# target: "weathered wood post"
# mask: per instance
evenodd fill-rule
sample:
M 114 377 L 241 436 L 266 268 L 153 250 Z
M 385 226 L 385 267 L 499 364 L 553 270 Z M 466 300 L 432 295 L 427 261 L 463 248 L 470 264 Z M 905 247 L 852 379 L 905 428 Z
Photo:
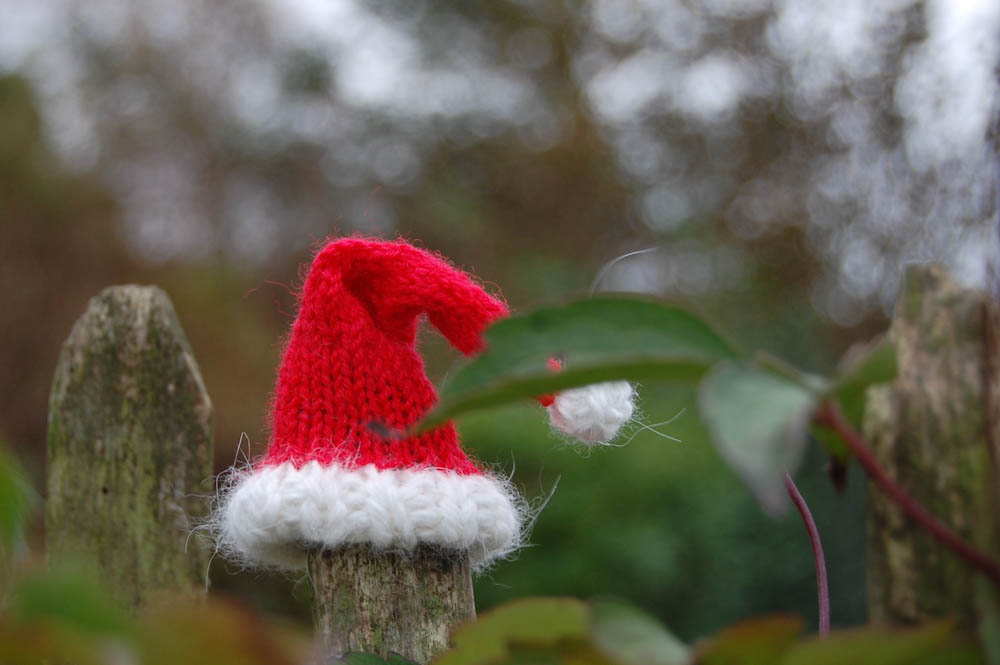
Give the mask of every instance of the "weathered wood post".
M 376 552 L 366 545 L 329 550 L 314 550 L 309 553 L 308 566 L 314 589 L 314 613 L 317 635 L 330 662 L 350 651 L 361 651 L 386 656 L 393 652 L 419 663 L 425 663 L 448 648 L 450 632 L 459 624 L 475 617 L 472 581 L 468 554 L 442 551 L 420 546 L 410 557 L 390 552 Z
M 203 485 L 212 475 L 212 406 L 193 355 L 167 294 L 155 287 L 121 286 L 108 288 L 92 300 L 62 348 L 50 396 L 47 448 L 47 550 L 50 561 L 71 561 L 81 557 L 95 563 L 102 579 L 125 606 L 135 609 L 159 591 L 196 595 L 204 588 L 208 551 L 190 531 L 207 510 L 205 497 L 213 488 Z
M 1000 502 L 997 493 L 1000 408 L 1000 359 L 997 355 L 1000 314 L 987 293 L 958 287 L 941 267 L 921 266 L 909 269 L 889 332 L 897 347 L 899 373 L 894 383 L 870 389 L 867 400 L 864 431 L 884 469 L 921 503 L 964 538 L 996 556 Z M 876 486 L 869 493 L 868 530 L 868 608 L 872 621 L 901 625 L 914 624 L 934 617 L 957 616 L 968 629 L 986 621 L 995 601 L 994 591 L 984 579 L 911 522 Z

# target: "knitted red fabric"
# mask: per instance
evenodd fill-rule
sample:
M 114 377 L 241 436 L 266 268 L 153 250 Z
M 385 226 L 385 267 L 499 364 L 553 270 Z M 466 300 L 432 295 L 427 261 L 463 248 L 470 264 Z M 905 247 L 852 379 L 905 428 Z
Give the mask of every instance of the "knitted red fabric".
M 405 243 L 353 237 L 332 241 L 317 254 L 305 283 L 297 318 L 279 370 L 273 412 L 271 441 L 261 467 L 291 462 L 297 467 L 312 461 L 351 468 L 372 464 L 378 469 L 434 467 L 464 474 L 481 473 L 459 446 L 456 430 L 451 422 L 419 436 L 404 436 L 400 433 L 420 419 L 438 398 L 425 374 L 423 363 L 415 348 L 418 315 L 426 313 L 431 323 L 459 350 L 470 355 L 482 347 L 481 333 L 491 321 L 509 314 L 506 305 L 488 294 L 469 277 L 438 256 Z

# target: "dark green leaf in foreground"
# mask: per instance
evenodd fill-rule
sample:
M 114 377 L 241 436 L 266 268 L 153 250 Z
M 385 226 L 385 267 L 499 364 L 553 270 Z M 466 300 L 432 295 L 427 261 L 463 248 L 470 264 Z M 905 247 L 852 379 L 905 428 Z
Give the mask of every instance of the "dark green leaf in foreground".
M 70 569 L 58 569 L 24 579 L 15 590 L 11 608 L 14 616 L 24 621 L 48 621 L 96 635 L 119 636 L 126 635 L 130 630 L 131 623 L 126 615 L 119 610 L 110 597 L 94 580 L 88 573 Z
M 623 665 L 686 665 L 690 660 L 689 648 L 668 631 L 655 619 L 633 607 L 618 603 L 601 601 L 592 604 L 592 617 L 591 640 L 602 652 Z
M 412 662 L 396 655 L 391 655 L 388 661 L 374 654 L 358 652 L 353 652 L 345 655 L 342 659 L 336 662 L 346 665 L 417 665 Z
M 736 357 L 732 347 L 701 319 L 684 309 L 646 300 L 614 298 L 596 298 L 500 320 L 485 332 L 487 350 L 449 377 L 441 388 L 440 403 L 419 426 L 427 427 L 469 411 L 503 404 L 585 384 L 622 379 L 645 380 L 697 380 L 717 361 Z M 551 372 L 547 360 L 554 357 L 564 361 L 563 372 Z
M 388 665 L 420 665 L 413 661 L 407 659 L 397 654 L 390 654 L 390 655 L 387 661 Z
M 803 630 L 804 622 L 800 617 L 793 615 L 776 615 L 772 616 L 745 620 L 726 628 L 706 643 L 701 649 L 697 662 L 701 665 L 773 665 L 780 662 L 780 656 L 791 647 Z
M 852 348 L 844 357 L 831 393 L 843 402 L 858 394 L 862 394 L 869 386 L 888 382 L 894 379 L 897 373 L 897 363 L 895 345 L 884 335 L 868 343 Z
M 387 665 L 387 661 L 376 655 L 368 653 L 357 652 L 353 652 L 345 655 L 342 659 L 337 662 L 347 665 Z
M 474 622 L 461 627 L 453 635 L 454 647 L 434 661 L 434 665 L 481 665 L 505 662 L 517 647 L 550 647 L 564 641 L 581 641 L 586 638 L 589 625 L 590 609 L 585 603 L 574 599 L 552 598 L 534 598 L 510 602 L 483 614 Z
M 835 632 L 828 636 L 796 640 L 803 627 L 802 619 L 794 616 L 775 616 L 743 621 L 727 628 L 707 642 L 699 651 L 697 662 L 701 665 L 977 665 L 982 662 L 974 644 L 958 636 L 949 623 L 939 622 L 911 629 L 893 630 L 880 627 L 869 627 Z
M 732 362 L 722 362 L 703 381 L 699 390 L 699 405 L 702 417 L 708 426 L 713 442 L 723 458 L 749 486 L 766 512 L 773 515 L 780 514 L 788 504 L 783 484 L 784 473 L 793 473 L 800 460 L 807 440 L 806 435 L 811 415 L 818 401 L 819 395 L 798 383 L 768 371 Z
M 876 627 L 869 627 L 837 633 L 827 638 L 816 638 L 801 642 L 791 647 L 777 663 L 781 665 L 841 665 L 847 663 L 854 665 L 979 665 L 982 661 L 975 644 L 958 639 L 951 626 L 946 623 L 935 623 L 912 629 L 894 631 Z
M 131 662 L 152 665 L 206 664 L 213 665 L 295 665 L 307 662 L 307 657 L 314 649 L 311 638 L 289 624 L 259 615 L 247 605 L 219 598 L 199 599 L 174 596 L 161 596 L 142 610 L 140 617 L 140 639 L 137 644 L 136 656 Z M 377 665 L 386 665 L 380 659 Z
M 856 429 L 860 430 L 867 390 L 871 386 L 892 381 L 897 375 L 897 366 L 895 345 L 884 335 L 870 342 L 852 347 L 844 356 L 837 377 L 828 392 L 828 396 L 838 401 L 846 418 Z M 814 427 L 813 432 L 817 439 L 831 455 L 842 461 L 847 459 L 850 453 L 837 434 L 820 427 Z
M 346 655 L 338 662 L 347 665 L 418 665 L 418 664 L 405 658 L 396 654 L 390 654 L 388 660 L 382 658 L 374 654 L 358 652 L 353 652 Z
M 23 537 L 23 533 L 32 509 L 37 500 L 37 497 L 16 460 L 4 449 L 0 447 L 0 561 L 11 555 Z

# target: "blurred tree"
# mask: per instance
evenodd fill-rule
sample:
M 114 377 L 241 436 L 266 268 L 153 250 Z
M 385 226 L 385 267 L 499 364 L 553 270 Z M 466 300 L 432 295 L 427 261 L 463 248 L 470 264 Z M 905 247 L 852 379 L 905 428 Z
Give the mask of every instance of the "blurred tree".
M 55 352 L 84 303 L 111 279 L 127 279 L 134 273 L 136 264 L 117 240 L 114 218 L 118 205 L 93 175 L 76 175 L 65 170 L 44 140 L 39 116 L 29 82 L 18 76 L 4 76 L 0 78 L 0 214 L 4 239 L 0 246 L 0 282 L 6 286 L 0 300 L 0 365 L 5 379 L 0 384 L 0 421 L 5 439 L 16 446 L 32 446 L 35 470 L 44 450 L 44 430 L 47 399 L 55 363 Z
M 981 279 L 992 237 L 985 223 L 994 207 L 993 156 L 985 137 L 995 113 L 996 12 L 921 0 L 868 4 L 852 0 L 844 12 L 824 13 L 808 2 L 595 0 L 576 6 L 536 0 L 456 5 L 436 2 L 314 3 L 144 2 L 103 1 L 55 6 L 32 24 L 36 33 L 14 49 L 44 90 L 45 112 L 63 155 L 98 169 L 124 208 L 122 229 L 132 251 L 147 261 L 208 257 L 218 250 L 236 262 L 262 265 L 300 255 L 312 240 L 335 231 L 436 232 L 440 206 L 410 206 L 432 192 L 445 164 L 460 165 L 463 177 L 449 181 L 473 206 L 460 225 L 501 227 L 479 241 L 510 237 L 560 238 L 552 252 L 586 260 L 591 272 L 604 260 L 638 247 L 660 245 L 665 250 L 638 267 L 623 263 L 615 285 L 696 296 L 728 291 L 762 272 L 781 275 L 781 267 L 757 261 L 760 245 L 778 246 L 804 304 L 848 327 L 859 323 L 894 299 L 902 261 L 940 257 L 962 266 L 966 279 Z M 515 180 L 522 174 L 532 185 L 505 186 L 498 170 Z M 476 230 L 447 236 L 477 240 Z M 45 41 L 45 27 L 64 38 Z M 514 203 L 537 202 L 529 212 Z

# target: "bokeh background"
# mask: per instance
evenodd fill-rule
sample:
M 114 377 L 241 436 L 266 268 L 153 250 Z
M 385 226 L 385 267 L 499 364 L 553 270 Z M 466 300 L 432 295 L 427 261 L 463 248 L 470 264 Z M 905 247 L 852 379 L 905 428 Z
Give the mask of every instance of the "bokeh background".
M 944 261 L 966 283 L 990 286 L 996 249 L 997 66 L 1000 61 L 1000 6 L 994 0 L 843 0 L 834 6 L 805 0 L 518 0 L 455 3 L 433 0 L 0 0 L 0 439 L 20 456 L 42 488 L 47 396 L 59 346 L 90 297 L 110 283 L 157 283 L 170 292 L 216 405 L 216 470 L 261 451 L 267 439 L 266 410 L 283 337 L 294 316 L 301 268 L 324 237 L 358 232 L 416 240 L 496 286 L 520 312 L 604 290 L 641 292 L 691 305 L 714 320 L 743 349 L 765 348 L 812 371 L 830 372 L 844 349 L 883 330 L 907 261 Z M 618 441 L 627 445 L 583 454 L 550 435 L 536 406 L 523 405 L 464 419 L 459 425 L 473 454 L 507 474 L 539 505 L 547 499 L 527 548 L 476 581 L 479 608 L 529 594 L 620 596 L 654 613 L 683 638 L 694 639 L 749 614 L 785 609 L 815 617 L 814 582 L 809 546 L 797 518 L 767 519 L 710 446 L 689 389 L 649 384 L 641 389 L 643 421 Z M 828 547 L 835 626 L 864 622 L 863 481 L 854 471 L 842 496 L 825 479 L 823 454 L 813 449 L 799 476 Z M 211 570 L 213 588 L 272 612 L 308 622 L 309 586 L 306 579 L 236 570 L 217 559 Z M 457 356 L 429 330 L 422 343 L 432 378 L 440 381 Z

